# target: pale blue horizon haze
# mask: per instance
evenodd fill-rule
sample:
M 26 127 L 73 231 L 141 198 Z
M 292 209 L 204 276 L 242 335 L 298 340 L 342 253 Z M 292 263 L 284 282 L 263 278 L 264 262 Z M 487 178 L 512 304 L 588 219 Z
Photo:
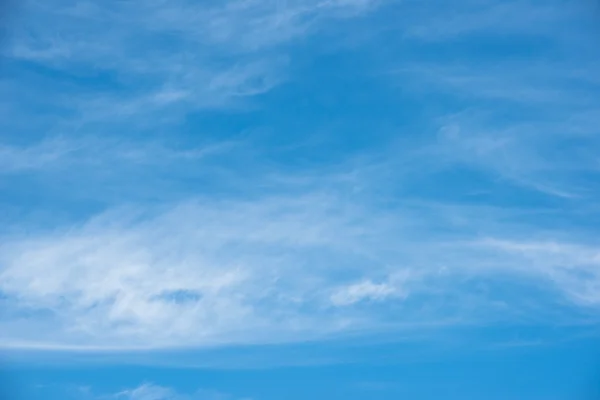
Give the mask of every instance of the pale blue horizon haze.
M 515 399 L 553 400 L 600 399 L 600 3 L 592 0 L 146 0 L 26 0 L 1 7 L 0 132 L 0 397 L 10 399 L 78 400 Z

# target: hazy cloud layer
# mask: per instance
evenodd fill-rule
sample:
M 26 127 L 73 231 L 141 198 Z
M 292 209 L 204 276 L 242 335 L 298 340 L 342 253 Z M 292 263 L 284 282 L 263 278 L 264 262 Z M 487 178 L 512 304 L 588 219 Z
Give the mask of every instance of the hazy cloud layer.
M 176 1 L 31 2 L 19 7 L 5 44 L 0 101 L 0 190 L 0 342 L 3 347 L 70 349 L 131 349 L 303 341 L 350 334 L 410 330 L 416 332 L 456 325 L 530 324 L 597 325 L 600 311 L 600 255 L 598 233 L 600 83 L 596 75 L 600 55 L 593 45 L 594 24 L 586 6 L 563 1 L 463 1 L 459 5 L 440 1 L 265 1 L 190 2 Z M 143 386 L 121 393 L 121 398 L 157 399 L 173 395 L 167 388 Z

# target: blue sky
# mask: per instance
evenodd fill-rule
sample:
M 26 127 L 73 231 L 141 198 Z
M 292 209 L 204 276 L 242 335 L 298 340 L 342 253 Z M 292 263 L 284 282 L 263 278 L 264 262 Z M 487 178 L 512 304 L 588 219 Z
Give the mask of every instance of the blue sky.
M 600 395 L 600 209 L 600 4 L 590 0 L 387 0 L 106 0 L 34 0 L 4 8 L 0 86 L 0 380 L 10 397 L 29 399 L 115 400 L 428 399 L 570 399 Z

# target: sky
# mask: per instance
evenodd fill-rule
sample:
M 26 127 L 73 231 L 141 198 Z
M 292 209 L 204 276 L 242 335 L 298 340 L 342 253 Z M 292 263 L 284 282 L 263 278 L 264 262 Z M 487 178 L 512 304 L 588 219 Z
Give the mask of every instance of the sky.
M 0 392 L 2 398 L 32 400 L 151 400 L 508 399 L 561 400 L 600 399 L 600 3 L 593 0 L 46 0 L 30 0 L 0 4 Z

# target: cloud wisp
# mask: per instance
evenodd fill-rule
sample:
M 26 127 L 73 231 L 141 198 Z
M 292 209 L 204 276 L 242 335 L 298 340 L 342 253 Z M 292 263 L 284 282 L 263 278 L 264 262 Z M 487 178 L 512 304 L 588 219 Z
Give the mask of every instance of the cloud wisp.
M 511 310 L 524 298 L 541 310 L 548 305 L 522 289 L 511 299 L 498 294 L 524 279 L 538 293 L 558 293 L 564 318 L 570 307 L 581 307 L 593 316 L 600 306 L 598 265 L 600 257 L 592 244 L 510 240 L 500 236 L 482 241 L 464 241 L 465 227 L 451 235 L 420 236 L 419 232 L 435 232 L 436 216 L 428 209 L 378 212 L 331 195 L 315 195 L 298 198 L 275 197 L 252 201 L 191 201 L 163 211 L 132 212 L 126 209 L 100 215 L 78 227 L 5 240 L 0 252 L 0 290 L 3 306 L 2 330 L 4 346 L 63 348 L 150 348 L 295 341 L 356 331 L 440 323 L 449 318 L 485 322 L 485 312 L 496 300 L 512 306 L 505 311 L 498 309 L 497 318 L 511 318 Z M 467 230 L 482 229 L 476 223 Z M 559 308 L 545 311 L 562 313 Z
M 136 387 L 123 390 L 110 394 L 99 395 L 94 393 L 87 387 L 79 397 L 84 399 L 105 400 L 252 400 L 248 397 L 237 397 L 230 394 L 212 390 L 200 389 L 190 392 L 186 392 L 169 387 L 159 385 L 149 382 L 145 382 Z
M 126 1 L 109 1 L 102 4 L 84 1 L 63 1 L 50 5 L 43 2 L 28 2 L 20 9 L 6 47 L 5 55 L 15 68 L 17 79 L 3 80 L 10 109 L 5 112 L 14 118 L 33 98 L 45 108 L 52 104 L 54 125 L 55 130 L 89 129 L 99 123 L 124 123 L 128 126 L 148 126 L 147 116 L 153 115 L 151 126 L 157 126 L 159 110 L 165 119 L 194 110 L 237 107 L 246 99 L 267 92 L 285 80 L 287 57 L 282 47 L 294 40 L 312 34 L 324 20 L 353 17 L 369 11 L 375 4 L 371 1 L 276 1 L 252 0 L 200 3 L 180 0 L 167 2 L 157 1 L 141 3 Z M 51 72 L 54 81 L 43 80 L 41 87 L 26 84 L 33 79 L 40 79 L 39 70 Z
M 590 48 L 596 36 L 596 21 L 590 4 L 555 1 L 541 3 L 535 1 L 517 0 L 508 2 L 480 1 L 467 1 L 439 12 L 415 20 L 416 29 L 409 24 L 406 30 L 410 43 L 418 42 L 425 48 L 443 54 L 436 58 L 417 56 L 398 64 L 391 75 L 398 77 L 406 89 L 443 103 L 446 111 L 437 113 L 434 124 L 438 133 L 431 141 L 428 152 L 439 168 L 465 166 L 477 171 L 484 171 L 518 186 L 559 198 L 587 198 L 589 202 L 593 196 L 589 190 L 591 177 L 597 178 L 598 170 L 596 156 L 587 149 L 598 148 L 598 95 L 600 88 L 596 72 L 600 63 L 600 54 Z M 411 3 L 415 11 L 425 12 L 430 5 Z M 455 49 L 452 58 L 445 55 L 443 48 Z M 477 52 L 466 50 L 464 46 L 478 48 Z

